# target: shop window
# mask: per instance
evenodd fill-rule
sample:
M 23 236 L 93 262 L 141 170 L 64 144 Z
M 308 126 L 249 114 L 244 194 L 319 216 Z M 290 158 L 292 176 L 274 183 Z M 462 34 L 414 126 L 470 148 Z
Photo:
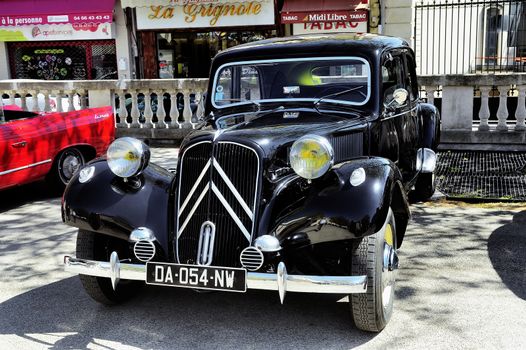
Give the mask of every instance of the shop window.
M 8 43 L 9 57 L 12 77 L 16 79 L 70 80 L 84 80 L 117 79 L 117 71 L 115 43 L 112 39 L 102 41 L 82 41 L 60 42 L 22 42 Z
M 276 30 L 263 30 L 261 31 L 223 32 L 206 32 L 192 33 L 176 31 L 171 32 L 157 33 L 157 53 L 159 78 L 205 78 L 209 75 L 212 58 L 220 51 L 241 44 L 251 42 L 277 36 Z

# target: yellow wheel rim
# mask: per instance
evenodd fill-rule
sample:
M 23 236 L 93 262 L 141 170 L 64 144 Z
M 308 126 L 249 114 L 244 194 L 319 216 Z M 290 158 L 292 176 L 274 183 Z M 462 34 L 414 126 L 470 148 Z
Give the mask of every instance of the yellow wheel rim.
M 394 243 L 393 231 L 392 228 L 391 224 L 388 223 L 385 230 L 384 237 L 385 242 L 390 246 L 393 247 Z

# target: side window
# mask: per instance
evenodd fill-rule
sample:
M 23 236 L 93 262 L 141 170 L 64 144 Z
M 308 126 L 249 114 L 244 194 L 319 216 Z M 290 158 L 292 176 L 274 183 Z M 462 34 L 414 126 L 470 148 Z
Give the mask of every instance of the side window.
M 408 92 L 412 101 L 418 98 L 418 87 L 416 75 L 415 64 L 413 56 L 408 52 L 406 52 L 405 57 L 406 68 L 405 71 L 405 79 Z
M 390 99 L 394 91 L 398 88 L 406 88 L 405 80 L 403 74 L 404 71 L 401 56 L 389 56 L 386 57 L 382 66 L 382 90 L 384 98 L 384 101 Z

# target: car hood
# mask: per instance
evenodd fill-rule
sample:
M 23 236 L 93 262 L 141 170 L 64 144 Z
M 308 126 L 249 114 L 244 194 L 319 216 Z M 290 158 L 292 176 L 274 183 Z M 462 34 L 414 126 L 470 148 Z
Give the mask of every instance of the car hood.
M 183 143 L 182 148 L 189 144 L 211 138 L 216 142 L 227 141 L 240 143 L 252 146 L 261 150 L 265 158 L 274 158 L 275 154 L 284 148 L 288 147 L 297 139 L 308 134 L 314 134 L 326 137 L 331 140 L 336 140 L 358 133 L 363 141 L 363 136 L 361 132 L 367 128 L 367 121 L 363 118 L 357 117 L 353 118 L 332 114 L 319 113 L 316 111 L 305 109 L 297 110 L 282 110 L 264 115 L 251 121 L 245 122 L 220 130 L 208 126 L 189 135 Z M 243 113 L 234 115 L 243 117 Z

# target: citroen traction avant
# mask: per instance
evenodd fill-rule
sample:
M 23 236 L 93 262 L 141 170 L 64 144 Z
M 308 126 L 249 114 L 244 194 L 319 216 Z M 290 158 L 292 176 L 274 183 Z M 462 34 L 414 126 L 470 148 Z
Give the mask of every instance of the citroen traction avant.
M 128 138 L 117 139 L 110 147 L 106 158 L 90 162 L 70 181 L 63 198 L 62 212 L 64 223 L 78 227 L 77 257 L 65 256 L 66 269 L 79 273 L 86 292 L 96 300 L 107 304 L 121 302 L 138 291 L 138 284 L 145 284 L 243 293 L 249 289 L 275 290 L 283 303 L 286 292 L 348 294 L 350 313 L 357 328 L 378 332 L 386 326 L 392 314 L 398 259 L 397 250 L 401 246 L 410 216 L 408 193 L 425 200 L 434 193 L 435 151 L 440 137 L 440 117 L 436 107 L 419 100 L 414 54 L 406 42 L 400 39 L 363 34 L 338 34 L 276 38 L 238 46 L 219 53 L 213 61 L 205 105 L 205 116 L 196 129 L 183 141 L 175 175 L 149 162 L 149 148 L 139 140 Z

